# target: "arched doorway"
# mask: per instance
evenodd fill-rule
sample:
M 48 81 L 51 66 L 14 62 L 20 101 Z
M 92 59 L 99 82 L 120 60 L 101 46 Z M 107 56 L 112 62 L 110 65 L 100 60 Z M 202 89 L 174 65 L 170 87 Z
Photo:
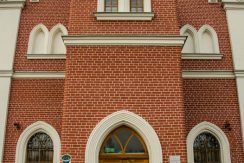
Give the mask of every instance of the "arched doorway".
M 194 151 L 194 162 L 197 163 L 221 163 L 220 150 L 220 145 L 218 141 L 215 136 L 214 137 L 211 133 L 205 132 L 200 134 L 196 137 L 196 138 L 193 145 Z
M 149 157 L 147 148 L 143 140 L 139 134 L 132 129 L 126 126 L 122 126 L 118 128 L 117 128 L 110 133 L 106 138 L 100 150 L 99 157 L 99 163 L 148 163 L 149 161 Z

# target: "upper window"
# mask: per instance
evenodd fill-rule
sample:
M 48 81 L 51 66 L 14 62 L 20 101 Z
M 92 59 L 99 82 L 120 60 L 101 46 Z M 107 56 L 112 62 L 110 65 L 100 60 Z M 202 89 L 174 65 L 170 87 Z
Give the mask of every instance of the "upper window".
M 143 8 L 144 8 L 143 5 L 143 0 L 130 0 L 130 11 L 133 12 L 143 12 L 144 11 Z
M 118 0 L 105 0 L 105 12 L 118 12 Z
M 195 140 L 193 145 L 194 151 L 194 162 L 197 163 L 221 163 L 220 158 L 220 145 L 217 139 L 211 134 L 207 132 L 204 132 L 197 136 Z
M 27 146 L 27 150 L 26 163 L 34 163 L 32 162 L 39 163 L 53 163 L 53 152 L 54 154 L 53 147 L 53 143 L 51 138 L 46 134 L 42 132 L 39 132 L 35 134 L 29 139 Z
M 141 137 L 133 130 L 125 126 L 123 126 L 119 128 L 110 133 L 105 140 L 100 151 L 100 163 L 106 163 L 108 159 L 109 160 L 113 162 L 120 162 L 126 159 L 127 161 L 131 161 L 148 162 L 148 158 L 149 160 L 147 149 L 145 144 Z
M 98 0 L 97 12 L 95 14 L 96 19 L 99 20 L 123 20 L 121 21 L 129 20 L 146 21 L 150 21 L 153 19 L 154 15 L 152 12 L 151 4 L 151 0 Z

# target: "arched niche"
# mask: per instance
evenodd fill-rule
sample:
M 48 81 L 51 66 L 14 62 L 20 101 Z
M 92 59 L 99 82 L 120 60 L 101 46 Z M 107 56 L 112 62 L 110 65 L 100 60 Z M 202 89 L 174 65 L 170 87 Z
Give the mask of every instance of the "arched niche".
M 16 156 L 15 163 L 25 163 L 26 157 L 27 144 L 30 138 L 35 134 L 40 132 L 45 133 L 50 136 L 53 142 L 53 163 L 55 163 L 59 162 L 60 159 L 61 143 L 60 137 L 56 130 L 50 125 L 45 122 L 41 121 L 38 121 L 31 125 L 26 128 L 22 133 L 19 138 L 18 143 L 17 141 Z
M 203 133 L 209 133 L 213 135 L 218 141 L 220 146 L 221 163 L 231 163 L 230 150 L 229 142 L 228 139 L 223 131 L 217 126 L 211 123 L 207 122 L 202 122 L 194 127 L 189 133 L 187 137 L 187 153 L 188 163 L 194 163 L 194 153 L 193 146 L 194 142 L 198 135 L 202 134 Z
M 29 38 L 28 49 L 28 54 L 46 54 L 47 52 L 48 37 L 49 33 L 48 29 L 42 24 L 38 24 L 38 25 L 34 27 L 30 34 Z
M 200 53 L 220 53 L 219 46 L 219 44 L 217 35 L 216 31 L 210 26 L 208 25 L 204 25 L 199 29 L 198 33 L 200 44 Z
M 148 150 L 149 160 L 150 163 L 161 163 L 163 162 L 161 145 L 158 137 L 156 133 L 150 124 L 145 120 L 141 117 L 131 112 L 123 110 L 124 111 L 119 111 L 112 114 L 103 119 L 94 129 L 91 134 L 89 138 L 86 146 L 85 157 L 85 163 L 99 163 L 99 153 L 103 143 L 106 137 L 115 129 L 119 127 L 124 125 L 129 127 L 136 131 L 142 138 L 146 145 Z
M 187 39 L 183 48 L 182 53 L 198 53 L 199 51 L 199 45 L 197 32 L 195 28 L 188 24 L 185 25 L 181 28 L 180 33 L 182 35 L 187 36 Z
M 51 54 L 66 54 L 66 48 L 63 42 L 62 37 L 64 35 L 68 35 L 68 32 L 66 28 L 62 24 L 58 24 L 52 28 L 49 35 L 49 42 L 48 53 Z

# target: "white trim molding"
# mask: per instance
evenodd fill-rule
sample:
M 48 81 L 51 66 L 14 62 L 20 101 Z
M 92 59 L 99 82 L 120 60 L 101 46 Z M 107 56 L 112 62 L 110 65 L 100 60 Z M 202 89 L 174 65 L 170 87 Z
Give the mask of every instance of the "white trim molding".
M 102 12 L 101 12 L 94 13 L 95 16 L 97 20 L 126 20 L 130 21 L 128 20 L 145 21 L 151 21 L 153 19 L 154 15 L 154 13 L 145 13 L 147 12 L 139 13 L 130 13 L 132 12 L 126 13 L 110 13 Z
M 125 125 L 132 128 L 133 129 L 138 132 L 138 133 L 143 139 L 148 149 L 149 155 L 149 162 L 152 163 L 161 163 L 163 162 L 161 145 L 158 137 L 156 133 L 150 124 L 145 120 L 141 117 L 131 112 L 123 110 L 124 111 L 119 111 L 112 114 L 102 120 L 94 129 L 91 134 L 89 138 L 86 146 L 85 157 L 85 163 L 98 163 L 99 161 L 99 152 L 102 144 L 107 135 L 113 130 L 118 127 L 122 125 Z
M 183 46 L 184 42 L 185 42 L 186 38 L 185 36 L 63 36 L 63 39 L 66 46 L 73 45 L 88 46 L 97 45 L 101 45 L 106 46 L 104 45 L 121 46 L 170 46 Z
M 228 139 L 223 131 L 217 126 L 211 123 L 207 122 L 202 122 L 194 127 L 189 133 L 187 137 L 187 153 L 188 163 L 194 163 L 194 154 L 193 145 L 196 138 L 199 134 L 206 132 L 210 133 L 214 136 L 215 136 L 218 141 L 220 145 L 220 151 L 221 159 L 221 163 L 231 163 L 230 150 L 229 142 Z
M 12 77 L 13 73 L 13 70 L 0 70 L 0 77 Z
M 27 59 L 33 59 L 31 60 L 38 59 L 51 59 L 49 60 L 54 59 L 62 59 L 62 60 L 66 59 L 66 54 L 27 54 Z
M 212 53 L 182 53 L 182 54 L 181 58 L 185 60 L 221 60 L 223 58 L 223 54 L 220 54 L 216 53 L 218 54 Z
M 2 1 L 0 0 L 0 10 L 1 8 L 10 9 L 14 9 L 23 8 L 25 4 L 25 0 L 16 0 Z
M 13 74 L 13 79 L 64 79 L 65 77 L 65 72 L 53 72 L 49 71 L 43 72 L 45 71 L 40 72 L 42 71 L 25 72 L 18 71 Z
M 235 76 L 238 78 L 244 78 L 244 70 L 236 70 L 235 72 Z
M 20 136 L 18 141 L 17 143 L 16 154 L 15 163 L 25 163 L 26 156 L 26 152 L 27 144 L 30 138 L 35 134 L 39 132 L 43 132 L 50 136 L 53 142 L 54 151 L 53 158 L 53 163 L 57 163 L 60 161 L 61 143 L 60 137 L 57 131 L 50 125 L 45 122 L 41 121 L 39 121 L 35 123 L 26 128 Z
M 219 70 L 211 70 L 213 71 L 205 70 L 183 70 L 182 73 L 182 77 L 185 79 L 234 79 L 235 77 L 235 75 L 233 71 L 231 71 L 225 70 L 227 71 L 221 70 L 223 71 Z

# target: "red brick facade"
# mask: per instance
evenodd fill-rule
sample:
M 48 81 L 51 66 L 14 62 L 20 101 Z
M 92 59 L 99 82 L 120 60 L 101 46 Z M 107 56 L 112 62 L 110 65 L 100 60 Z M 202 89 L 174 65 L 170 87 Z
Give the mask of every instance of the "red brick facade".
M 182 79 L 182 70 L 233 70 L 232 55 L 225 12 L 220 4 L 209 4 L 207 0 L 152 0 L 152 10 L 155 15 L 152 21 L 97 21 L 93 13 L 97 11 L 97 0 L 60 0 L 56 1 L 40 0 L 39 4 L 27 1 L 21 16 L 14 67 L 14 71 L 65 71 L 65 79 L 46 79 L 20 80 L 16 79 L 12 81 L 5 142 L 3 163 L 15 163 L 16 146 L 20 135 L 28 126 L 37 121 L 44 121 L 53 126 L 60 135 L 62 144 L 61 154 L 68 153 L 72 155 L 74 163 L 85 163 L 85 150 L 88 138 L 95 127 L 102 119 L 114 112 L 125 109 L 138 115 L 148 121 L 158 135 L 162 147 L 163 163 L 169 163 L 170 155 L 180 155 L 182 163 L 187 163 L 187 156 L 186 137 L 192 128 L 203 121 L 207 121 L 216 125 L 223 130 L 228 138 L 230 145 L 232 163 L 244 163 L 243 143 L 241 132 L 240 114 L 235 79 Z M 69 35 L 143 35 L 179 35 L 181 27 L 188 23 L 198 30 L 203 24 L 210 24 L 217 31 L 220 47 L 220 52 L 224 57 L 220 60 L 181 60 L 181 47 L 171 46 L 166 47 L 158 46 L 67 46 L 66 60 L 27 60 L 27 52 L 29 35 L 34 26 L 40 23 L 44 24 L 49 30 L 59 22 L 68 28 Z M 20 123 L 22 129 L 18 130 L 12 125 L 16 122 Z M 231 131 L 224 127 L 227 120 L 231 125 Z

